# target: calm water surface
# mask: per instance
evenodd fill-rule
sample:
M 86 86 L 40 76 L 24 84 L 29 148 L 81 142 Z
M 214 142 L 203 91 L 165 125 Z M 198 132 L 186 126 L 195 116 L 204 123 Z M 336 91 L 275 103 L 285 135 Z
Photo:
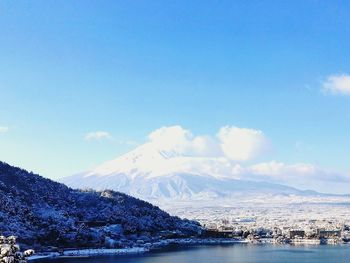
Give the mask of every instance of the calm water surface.
M 171 263 L 207 263 L 216 262 L 224 263 L 228 262 L 243 263 L 269 263 L 284 262 L 288 263 L 305 262 L 311 263 L 336 262 L 350 262 L 350 245 L 325 246 L 296 246 L 252 245 L 248 245 L 236 244 L 234 245 L 200 246 L 196 246 L 188 248 L 173 247 L 168 249 L 140 255 L 118 256 L 108 256 L 84 258 L 77 258 L 45 260 L 35 261 L 42 263 L 116 263 L 122 262 L 125 263 L 158 263 L 162 262 Z

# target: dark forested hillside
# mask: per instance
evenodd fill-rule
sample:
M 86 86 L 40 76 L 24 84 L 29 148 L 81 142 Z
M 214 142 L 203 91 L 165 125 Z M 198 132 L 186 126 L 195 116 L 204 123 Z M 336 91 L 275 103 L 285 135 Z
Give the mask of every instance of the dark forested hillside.
M 64 185 L 7 164 L 0 161 L 0 234 L 9 235 L 17 235 L 23 244 L 42 246 L 57 246 L 61 247 L 74 246 L 83 246 L 98 247 L 107 245 L 115 247 L 132 244 L 132 240 L 141 239 L 145 241 L 155 239 L 160 236 L 172 233 L 185 236 L 196 234 L 200 229 L 197 223 L 171 216 L 157 207 L 146 202 L 118 192 L 110 191 L 101 192 L 74 190 Z

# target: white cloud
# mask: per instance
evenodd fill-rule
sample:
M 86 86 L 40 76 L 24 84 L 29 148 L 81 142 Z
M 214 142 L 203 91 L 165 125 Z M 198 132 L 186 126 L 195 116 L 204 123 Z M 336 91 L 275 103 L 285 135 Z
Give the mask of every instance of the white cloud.
M 318 170 L 314 165 L 302 163 L 292 164 L 294 165 L 288 165 L 281 162 L 271 161 L 272 162 L 263 163 L 259 163 L 252 166 L 248 169 L 250 172 L 256 175 L 275 176 L 279 177 L 283 176 L 284 177 L 306 175 L 312 175 L 317 174 Z
M 263 153 L 268 149 L 269 144 L 268 140 L 262 131 L 258 130 L 228 126 L 220 128 L 216 136 L 210 135 L 206 135 L 194 136 L 192 132 L 178 125 L 177 126 L 163 127 L 150 133 L 147 144 L 157 151 L 164 151 L 169 158 L 180 156 L 201 157 L 206 158 L 195 158 L 190 161 L 191 167 L 197 171 L 216 171 L 214 174 L 247 180 L 264 181 L 284 184 L 306 189 L 315 186 L 325 185 L 332 183 L 350 182 L 350 174 L 340 173 L 323 169 L 312 164 L 304 163 L 287 164 L 282 162 L 275 161 L 259 163 L 248 165 L 242 161 L 252 160 Z
M 8 127 L 0 126 L 0 133 L 4 133 L 8 132 L 9 128 Z
M 213 138 L 209 136 L 195 136 L 189 131 L 178 125 L 174 126 L 162 127 L 150 133 L 148 137 L 149 141 L 156 149 L 170 152 L 178 154 L 176 155 L 193 156 L 216 156 L 222 154 L 219 146 L 217 141 Z
M 308 188 L 313 188 L 312 185 L 317 182 L 350 182 L 350 175 L 333 171 L 329 171 L 316 166 L 312 164 L 305 163 L 287 164 L 282 162 L 272 161 L 270 162 L 260 163 L 247 167 L 241 169 L 240 172 L 241 178 L 243 175 L 246 179 L 263 180 L 297 186 L 307 185 L 311 184 Z
M 282 162 L 274 161 L 259 163 L 249 166 L 243 166 L 238 164 L 232 165 L 232 174 L 237 178 L 245 180 L 261 181 L 286 185 L 302 189 L 310 189 L 326 193 L 331 192 L 344 193 L 348 193 L 348 186 L 350 182 L 350 174 L 342 172 L 330 171 L 312 164 L 304 163 L 287 164 Z
M 114 138 L 110 135 L 111 134 L 105 131 L 96 131 L 94 132 L 90 132 L 85 135 L 85 140 L 89 141 L 96 140 L 101 140 L 106 139 L 110 140 Z
M 267 149 L 268 143 L 267 139 L 262 131 L 258 130 L 226 126 L 221 128 L 217 136 L 219 137 L 221 147 L 225 155 L 229 158 L 236 161 L 246 161 L 257 157 Z
M 193 139 L 192 144 L 192 150 L 194 154 L 201 156 L 213 157 L 214 156 L 222 156 L 223 154 L 222 150 L 217 139 L 207 135 L 202 135 L 204 136 L 197 136 Z
M 163 127 L 151 132 L 148 138 L 150 143 L 157 149 L 174 153 L 178 155 L 204 157 L 224 157 L 236 161 L 244 161 L 252 159 L 258 156 L 267 149 L 267 140 L 262 132 L 257 130 L 226 126 L 221 128 L 216 136 L 205 135 L 195 136 L 191 132 L 178 125 L 177 126 Z
M 151 172 L 152 175 L 159 175 L 175 171 L 180 171 L 184 173 L 190 173 L 207 175 L 211 175 L 217 177 L 228 177 L 237 179 L 269 182 L 292 186 L 302 189 L 312 189 L 324 192 L 328 192 L 328 186 L 331 185 L 337 189 L 343 184 L 347 186 L 350 182 L 350 174 L 328 171 L 312 164 L 304 163 L 287 164 L 282 162 L 275 161 L 254 163 L 245 161 L 254 159 L 266 151 L 269 145 L 268 140 L 262 131 L 258 130 L 228 126 L 220 128 L 216 135 L 195 135 L 189 130 L 184 128 L 179 125 L 162 127 L 151 132 L 145 144 L 138 145 L 141 153 L 148 158 L 136 157 L 141 159 L 139 165 L 144 169 Z M 94 132 L 86 135 L 86 140 L 111 138 L 110 134 L 106 132 Z M 113 139 L 114 142 L 125 143 L 125 140 Z M 132 140 L 131 145 L 136 144 Z
M 178 126 L 162 127 L 150 133 L 148 137 L 149 141 L 158 149 L 166 151 L 174 151 L 182 154 L 187 152 L 188 148 L 193 136 L 191 132 L 177 125 Z
M 350 75 L 343 74 L 341 75 L 332 75 L 328 76 L 327 80 L 323 83 L 323 90 L 326 94 L 341 95 L 350 95 Z

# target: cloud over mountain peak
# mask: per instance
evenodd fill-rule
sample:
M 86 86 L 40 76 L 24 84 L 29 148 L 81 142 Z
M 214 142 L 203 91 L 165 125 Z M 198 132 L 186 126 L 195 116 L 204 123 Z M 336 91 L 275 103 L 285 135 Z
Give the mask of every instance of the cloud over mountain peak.
M 175 152 L 181 155 L 187 156 L 208 157 L 224 157 L 236 161 L 246 161 L 256 158 L 267 150 L 268 141 L 262 131 L 258 130 L 228 126 L 222 127 L 218 132 L 216 136 L 204 135 L 195 136 L 188 130 L 178 125 L 174 126 L 162 127 L 150 133 L 148 137 L 150 143 L 156 148 L 166 151 Z

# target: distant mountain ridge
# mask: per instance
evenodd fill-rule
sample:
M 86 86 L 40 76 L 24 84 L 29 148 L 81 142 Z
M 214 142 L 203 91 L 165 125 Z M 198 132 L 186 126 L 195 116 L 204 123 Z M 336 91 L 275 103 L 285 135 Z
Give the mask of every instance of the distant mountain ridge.
M 62 182 L 74 188 L 91 188 L 99 190 L 110 189 L 123 192 L 154 203 L 159 204 L 164 201 L 168 202 L 175 201 L 210 201 L 224 199 L 228 200 L 251 196 L 286 196 L 290 195 L 303 196 L 318 196 L 323 194 L 312 191 L 305 191 L 283 185 L 264 182 L 252 181 L 237 179 L 232 176 L 232 171 L 234 168 L 231 163 L 224 158 L 208 157 L 199 157 L 183 156 L 174 151 L 168 152 L 160 149 L 156 149 L 152 144 L 147 143 L 140 146 L 134 150 L 118 158 L 103 164 L 90 171 L 61 179 Z
M 147 202 L 134 198 L 125 194 L 108 190 L 103 192 L 74 190 L 64 185 L 42 177 L 22 169 L 11 166 L 0 161 L 0 234 L 19 236 L 22 243 L 31 245 L 78 246 L 102 247 L 106 239 L 113 239 L 118 240 L 142 237 L 151 238 L 158 235 L 162 231 L 174 231 L 180 235 L 192 235 L 200 229 L 197 223 L 172 216 Z

